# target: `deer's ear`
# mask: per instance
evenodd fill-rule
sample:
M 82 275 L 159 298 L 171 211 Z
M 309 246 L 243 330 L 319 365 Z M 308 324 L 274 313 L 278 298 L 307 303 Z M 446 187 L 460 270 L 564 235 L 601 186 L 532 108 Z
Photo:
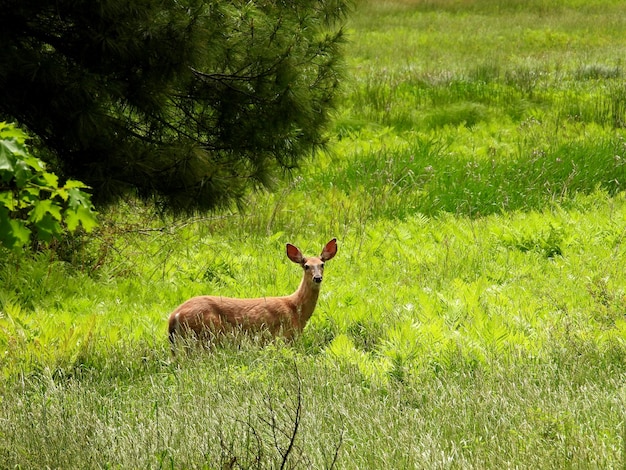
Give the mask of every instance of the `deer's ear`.
M 293 262 L 299 264 L 303 264 L 304 262 L 304 258 L 302 254 L 298 248 L 291 244 L 287 243 L 286 248 L 286 252 L 289 259 Z
M 320 257 L 323 261 L 327 261 L 331 259 L 336 255 L 337 251 L 337 243 L 336 238 L 334 238 L 328 242 L 324 248 Z

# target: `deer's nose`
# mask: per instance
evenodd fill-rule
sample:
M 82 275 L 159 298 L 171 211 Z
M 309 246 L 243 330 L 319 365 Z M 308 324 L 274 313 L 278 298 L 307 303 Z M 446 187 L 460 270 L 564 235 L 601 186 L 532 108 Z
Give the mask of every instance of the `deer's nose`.
M 322 277 L 321 275 L 317 275 L 313 277 L 314 282 L 319 284 L 320 283 L 322 282 Z

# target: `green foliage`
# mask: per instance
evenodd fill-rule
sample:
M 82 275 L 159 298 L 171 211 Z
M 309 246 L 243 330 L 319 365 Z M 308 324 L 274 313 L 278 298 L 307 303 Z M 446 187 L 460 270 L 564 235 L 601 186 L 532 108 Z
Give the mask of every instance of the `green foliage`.
M 131 192 L 171 209 L 185 210 L 223 208 L 241 200 L 250 188 L 271 186 L 284 169 L 290 169 L 325 141 L 323 133 L 336 100 L 341 71 L 343 37 L 340 25 L 346 14 L 347 2 L 314 0 L 231 2 L 219 0 L 78 1 L 8 0 L 3 3 L 0 24 L 0 118 L 15 120 L 29 128 L 57 172 L 88 183 L 99 202 L 113 201 Z
M 82 190 L 88 187 L 79 181 L 67 180 L 64 185 L 59 185 L 58 176 L 47 171 L 43 162 L 31 155 L 25 143 L 27 135 L 14 126 L 0 122 L 0 242 L 7 248 L 18 249 L 32 241 L 51 242 L 54 238 L 58 239 L 68 232 L 73 234 L 80 226 L 89 233 L 97 225 L 95 213 L 90 200 L 90 195 Z

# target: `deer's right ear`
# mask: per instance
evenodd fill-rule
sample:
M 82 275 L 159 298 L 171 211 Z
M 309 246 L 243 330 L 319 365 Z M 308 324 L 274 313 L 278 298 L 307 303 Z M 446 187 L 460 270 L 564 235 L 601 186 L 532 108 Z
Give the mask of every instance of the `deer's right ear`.
M 327 261 L 333 258 L 337 252 L 337 243 L 336 238 L 334 238 L 328 242 L 324 248 L 320 257 L 323 261 Z
M 290 260 L 295 263 L 299 264 L 303 264 L 304 262 L 304 258 L 302 254 L 298 248 L 291 244 L 287 243 L 286 248 L 287 255 Z

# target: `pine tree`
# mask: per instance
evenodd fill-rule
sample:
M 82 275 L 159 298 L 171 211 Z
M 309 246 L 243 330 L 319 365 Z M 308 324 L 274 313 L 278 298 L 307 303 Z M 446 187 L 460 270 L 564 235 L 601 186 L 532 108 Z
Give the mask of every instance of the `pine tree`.
M 19 0 L 0 0 L 0 120 L 15 120 L 37 138 L 36 146 L 42 150 L 41 156 L 63 176 L 79 179 L 93 188 L 95 201 L 110 202 L 130 192 L 153 199 L 174 210 L 214 209 L 240 200 L 250 187 L 269 186 L 282 170 L 296 167 L 301 158 L 323 143 L 323 131 L 335 101 L 340 80 L 342 32 L 340 24 L 346 13 L 346 0 Z

